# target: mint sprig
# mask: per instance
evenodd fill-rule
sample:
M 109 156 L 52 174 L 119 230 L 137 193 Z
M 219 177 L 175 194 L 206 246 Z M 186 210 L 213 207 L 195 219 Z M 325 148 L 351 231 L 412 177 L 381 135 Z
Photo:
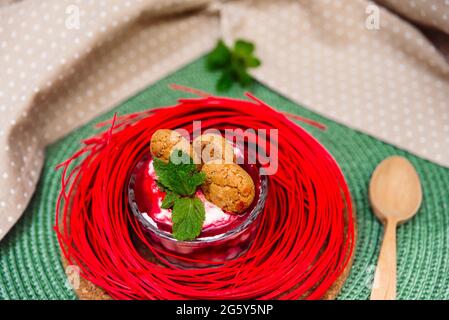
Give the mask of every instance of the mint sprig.
M 155 158 L 153 163 L 156 174 L 158 178 L 157 183 L 166 193 L 161 205 L 162 208 L 167 209 L 172 208 L 172 223 L 173 221 L 172 233 L 175 239 L 180 240 L 193 240 L 200 234 L 205 217 L 205 211 L 204 204 L 195 195 L 196 189 L 205 181 L 205 174 L 199 171 L 191 158 L 180 150 L 175 150 L 182 161 L 175 163 L 171 160 L 167 163 Z
M 253 80 L 251 76 L 248 72 L 248 68 L 255 68 L 261 65 L 261 61 L 254 55 L 255 45 L 248 41 L 239 38 L 235 43 L 233 48 L 229 48 L 222 40 L 219 40 L 215 48 L 207 55 L 206 63 L 209 70 L 217 71 L 221 71 L 221 75 L 216 85 L 217 91 L 225 91 L 230 89 L 235 81 L 243 87 L 245 87 L 252 83 Z

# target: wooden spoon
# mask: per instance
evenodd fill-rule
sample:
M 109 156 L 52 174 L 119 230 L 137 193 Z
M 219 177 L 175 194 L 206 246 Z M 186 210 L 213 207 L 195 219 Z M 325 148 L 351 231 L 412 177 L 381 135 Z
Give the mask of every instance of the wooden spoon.
M 392 156 L 382 161 L 375 170 L 371 178 L 369 189 L 369 196 L 372 207 L 375 214 L 384 225 L 384 237 L 375 274 L 373 288 L 371 294 L 371 300 L 392 300 L 396 299 L 396 228 L 398 224 L 407 221 L 415 215 L 421 205 L 422 199 L 422 192 L 419 177 L 411 163 L 405 158 L 397 156 Z

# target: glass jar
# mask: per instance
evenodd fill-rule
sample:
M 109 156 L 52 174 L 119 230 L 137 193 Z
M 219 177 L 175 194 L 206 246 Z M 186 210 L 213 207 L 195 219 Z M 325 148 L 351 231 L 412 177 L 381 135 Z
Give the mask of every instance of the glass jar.
M 259 174 L 258 165 L 240 165 L 249 174 L 255 183 L 255 197 L 251 205 L 244 213 L 240 214 L 225 212 L 207 200 L 199 187 L 196 196 L 205 204 L 206 216 L 201 233 L 195 240 L 187 241 L 181 241 L 174 238 L 171 233 L 171 209 L 164 209 L 160 207 L 165 194 L 157 185 L 151 156 L 149 153 L 138 163 L 131 174 L 128 191 L 130 207 L 145 230 L 148 239 L 154 246 L 173 254 L 166 256 L 167 260 L 182 267 L 204 267 L 217 265 L 227 260 L 235 259 L 246 251 L 254 239 L 259 223 L 260 214 L 263 210 L 267 194 L 267 177 Z M 180 260 L 179 256 L 191 259 L 191 261 Z

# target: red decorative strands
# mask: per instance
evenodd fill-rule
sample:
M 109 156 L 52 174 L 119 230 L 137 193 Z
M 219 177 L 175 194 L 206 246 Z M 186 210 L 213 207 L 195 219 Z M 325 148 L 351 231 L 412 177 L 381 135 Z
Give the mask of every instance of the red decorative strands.
M 354 231 L 351 199 L 344 177 L 336 162 L 320 143 L 300 127 L 293 123 L 283 114 L 274 110 L 261 101 L 248 94 L 252 101 L 207 96 L 196 99 L 181 99 L 178 105 L 114 118 L 109 130 L 84 141 L 85 146 L 62 164 L 62 188 L 57 205 L 55 229 L 63 252 L 68 262 L 79 266 L 83 277 L 102 288 L 114 298 L 125 299 L 320 299 L 342 273 L 352 254 L 354 243 Z M 279 129 L 279 168 L 276 174 L 268 177 L 269 192 L 255 240 L 246 253 L 236 259 L 211 268 L 183 269 L 171 264 L 164 257 L 170 253 L 152 246 L 145 237 L 143 228 L 133 215 L 128 206 L 127 189 L 130 172 L 143 155 L 148 153 L 150 140 L 154 131 L 161 128 L 184 128 L 191 132 L 193 120 L 202 120 L 202 129 L 213 128 L 221 130 L 228 128 Z M 136 247 L 136 242 L 141 242 L 160 262 L 145 257 Z

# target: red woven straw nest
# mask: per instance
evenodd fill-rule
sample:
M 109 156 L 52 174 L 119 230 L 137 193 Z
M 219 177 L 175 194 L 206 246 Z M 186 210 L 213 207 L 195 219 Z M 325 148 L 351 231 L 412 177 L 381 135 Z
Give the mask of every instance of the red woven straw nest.
M 62 250 L 68 262 L 79 266 L 83 277 L 106 291 L 111 297 L 119 299 L 319 299 L 335 283 L 349 262 L 354 246 L 354 227 L 350 194 L 343 175 L 336 162 L 323 146 L 302 128 L 288 119 L 285 114 L 276 111 L 248 93 L 250 101 L 202 95 L 200 98 L 181 99 L 177 105 L 114 118 L 106 131 L 84 141 L 84 147 L 59 166 L 63 170 L 61 191 L 57 205 L 55 230 Z M 245 254 L 220 266 L 196 269 L 183 269 L 172 264 L 165 258 L 168 253 L 151 245 L 145 237 L 143 228 L 138 222 L 128 206 L 127 190 L 130 171 L 148 150 L 152 133 L 161 128 L 184 128 L 191 132 L 193 120 L 202 120 L 202 129 L 213 128 L 221 130 L 228 128 L 278 129 L 279 168 L 275 175 L 268 176 L 269 191 L 254 242 Z M 139 240 L 158 261 L 145 257 L 135 245 Z

